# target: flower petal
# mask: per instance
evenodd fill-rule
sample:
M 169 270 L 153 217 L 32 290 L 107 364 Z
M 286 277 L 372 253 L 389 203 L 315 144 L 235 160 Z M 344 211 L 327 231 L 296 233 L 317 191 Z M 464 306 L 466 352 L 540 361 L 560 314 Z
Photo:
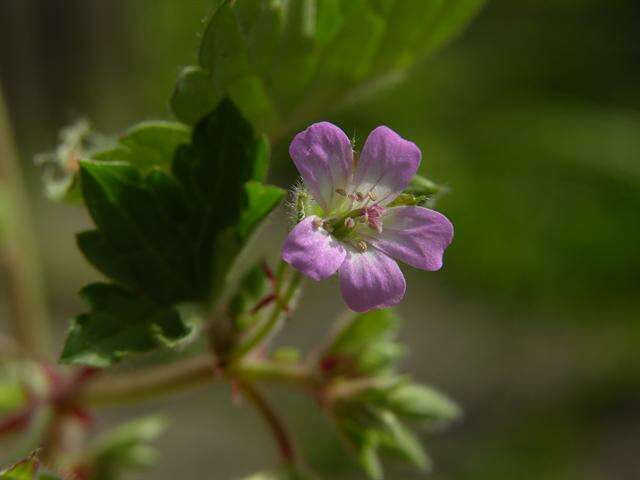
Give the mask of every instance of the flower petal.
M 386 209 L 382 219 L 383 227 L 382 232 L 378 234 L 370 229 L 366 240 L 377 249 L 392 257 L 416 268 L 433 271 L 438 270 L 442 267 L 443 262 L 442 258 L 445 250 L 450 244 L 453 238 L 454 227 L 447 218 L 438 212 L 426 208 L 415 206 L 403 206 Z
M 421 153 L 418 147 L 412 142 L 405 140 L 392 130 L 385 126 L 380 126 L 373 130 L 366 141 L 357 164 L 354 181 L 358 191 L 366 195 L 371 191 L 375 200 L 382 205 L 386 205 L 394 199 L 404 190 L 417 171 L 421 158 Z
M 282 258 L 288 263 L 301 272 L 317 281 L 325 279 L 334 274 L 344 261 L 346 254 L 345 247 L 321 227 L 315 227 L 313 223 L 319 217 L 311 216 L 306 218 L 295 227 L 289 234 L 283 246 L 282 253 Z
M 290 146 L 289 152 L 307 187 L 321 207 L 326 211 L 330 210 L 338 200 L 335 189 L 347 189 L 353 165 L 353 152 L 351 144 L 348 138 L 340 128 L 328 122 L 320 122 L 312 125 L 302 132 L 296 135 Z
M 403 274 L 395 261 L 376 249 L 369 249 L 363 253 L 352 248 L 348 248 L 346 257 L 339 271 L 341 292 L 343 297 L 349 308 L 357 312 L 363 312 L 371 309 L 391 306 L 399 303 L 404 296 L 406 288 L 406 284 Z

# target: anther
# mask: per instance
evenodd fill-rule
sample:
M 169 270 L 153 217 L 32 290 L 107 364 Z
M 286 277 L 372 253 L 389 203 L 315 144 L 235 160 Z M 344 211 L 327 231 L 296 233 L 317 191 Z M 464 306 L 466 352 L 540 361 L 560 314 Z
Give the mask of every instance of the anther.
M 355 195 L 357 200 L 359 201 L 363 201 L 365 199 L 365 195 L 364 194 L 360 192 L 356 192 Z
M 344 226 L 349 229 L 351 229 L 355 227 L 355 222 L 353 218 L 351 217 L 347 217 L 344 222 Z
M 335 192 L 342 196 L 346 196 L 347 194 L 347 193 L 344 189 L 340 188 L 339 188 L 335 190 Z
M 322 224 L 322 225 L 325 230 L 330 233 L 334 230 L 334 229 L 333 225 L 330 222 L 326 221 Z
M 359 251 L 361 252 L 365 252 L 367 249 L 367 243 L 361 240 L 359 241 L 358 241 L 356 245 Z
M 368 194 L 368 196 L 370 200 L 375 202 L 377 199 L 377 197 L 373 191 L 369 191 Z
M 319 218 L 315 218 L 312 222 L 313 227 L 317 229 L 321 227 L 323 224 L 323 220 Z

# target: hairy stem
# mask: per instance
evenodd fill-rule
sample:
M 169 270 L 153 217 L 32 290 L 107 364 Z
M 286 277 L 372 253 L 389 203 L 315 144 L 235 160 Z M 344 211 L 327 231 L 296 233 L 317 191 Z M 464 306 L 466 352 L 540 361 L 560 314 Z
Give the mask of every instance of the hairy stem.
M 216 361 L 208 355 L 201 355 L 169 364 L 149 367 L 133 372 L 107 375 L 103 374 L 88 382 L 75 400 L 82 405 L 91 406 L 103 406 L 137 402 L 186 390 L 214 382 L 217 378 L 222 380 L 222 374 L 216 376 Z M 314 385 L 314 380 L 307 368 L 301 365 L 281 364 L 273 362 L 236 362 L 226 373 L 229 378 L 250 381 L 270 381 L 301 385 Z
M 188 389 L 212 382 L 215 378 L 215 364 L 214 359 L 207 355 L 203 355 L 165 365 L 149 367 L 135 372 L 100 376 L 88 383 L 79 395 L 76 401 L 82 405 L 95 406 L 101 406 L 135 402 Z
M 255 388 L 251 383 L 243 380 L 238 380 L 236 384 L 246 399 L 251 402 L 263 419 L 270 430 L 276 442 L 282 463 L 286 465 L 295 465 L 295 454 L 292 440 L 290 439 L 289 435 L 282 422 L 266 400 Z
M 9 280 L 9 298 L 12 308 L 10 319 L 14 327 L 16 337 L 25 351 L 37 357 L 45 357 L 50 351 L 50 336 L 43 276 L 30 214 L 29 199 L 21 172 L 19 159 L 2 90 L 0 87 L 0 183 L 5 192 L 7 218 L 3 243 L 6 249 L 6 262 Z

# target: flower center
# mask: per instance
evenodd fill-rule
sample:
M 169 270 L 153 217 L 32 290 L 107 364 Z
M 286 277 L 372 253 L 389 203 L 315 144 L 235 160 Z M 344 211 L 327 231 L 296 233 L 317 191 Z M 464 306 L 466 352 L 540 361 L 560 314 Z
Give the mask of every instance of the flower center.
M 382 217 L 386 208 L 379 205 L 366 206 L 368 207 L 358 208 L 350 211 L 345 214 L 335 217 L 320 221 L 322 226 L 333 236 L 339 240 L 350 242 L 361 251 L 366 250 L 366 244 L 362 238 L 362 227 L 366 227 L 378 233 L 382 233 L 383 225 Z

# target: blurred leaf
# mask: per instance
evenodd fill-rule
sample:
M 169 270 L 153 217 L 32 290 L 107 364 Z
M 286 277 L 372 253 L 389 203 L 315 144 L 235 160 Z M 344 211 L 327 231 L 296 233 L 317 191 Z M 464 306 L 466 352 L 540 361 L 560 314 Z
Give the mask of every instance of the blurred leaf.
M 14 410 L 22 406 L 25 399 L 24 386 L 16 379 L 2 378 L 0 381 L 0 414 L 9 411 Z
M 390 309 L 380 309 L 357 315 L 350 318 L 336 335 L 324 356 L 324 363 L 334 364 L 330 367 L 333 374 L 347 373 L 354 375 L 361 375 L 379 373 L 386 368 L 392 366 L 395 361 L 405 353 L 405 348 L 394 341 L 398 329 L 400 318 Z
M 190 129 L 184 125 L 179 123 L 162 121 L 146 121 L 132 127 L 119 139 L 118 143 L 114 148 L 96 153 L 89 158 L 96 160 L 121 161 L 129 163 L 142 172 L 146 172 L 156 167 L 169 170 L 172 161 L 177 147 L 182 144 L 189 143 L 190 137 Z
M 380 309 L 357 315 L 348 321 L 335 337 L 329 350 L 332 352 L 351 353 L 357 353 L 370 346 L 370 344 L 395 336 L 399 325 L 400 319 L 391 309 Z
M 82 161 L 80 175 L 84 201 L 98 229 L 78 234 L 78 245 L 88 260 L 105 275 L 124 287 L 103 285 L 84 291 L 94 311 L 75 320 L 63 358 L 67 362 L 89 362 L 103 366 L 130 352 L 143 352 L 163 343 L 172 344 L 189 332 L 172 307 L 187 302 L 210 302 L 221 294 L 235 260 L 270 212 L 278 205 L 285 193 L 280 189 L 260 183 L 266 176 L 269 152 L 267 140 L 258 136 L 229 100 L 225 100 L 194 128 L 191 144 L 186 143 L 188 130 L 181 125 L 165 123 L 146 123 L 132 129 L 117 148 L 101 154 L 98 159 Z M 120 310 L 112 310 L 105 300 L 114 300 L 127 307 Z
M 421 420 L 454 420 L 460 416 L 460 409 L 456 404 L 443 394 L 431 388 L 422 385 L 410 383 L 403 383 L 398 386 L 391 389 L 387 394 L 385 400 L 385 404 L 392 410 L 399 415 L 410 418 Z
M 362 467 L 371 480 L 380 480 L 384 478 L 384 473 L 381 461 L 379 457 L 378 448 L 379 447 L 377 438 L 375 436 L 371 436 L 359 446 L 358 453 L 358 459 Z
M 154 466 L 158 460 L 158 452 L 148 444 L 157 439 L 166 428 L 166 422 L 162 416 L 149 416 L 125 424 L 105 433 L 95 442 L 85 460 L 87 467 L 91 473 L 91 478 L 95 480 L 115 480 L 122 471 L 148 468 Z
M 427 470 L 431 468 L 431 461 L 424 450 L 420 442 L 410 430 L 400 422 L 392 412 L 388 411 L 384 411 L 380 413 L 380 418 L 387 430 L 387 435 L 383 436 L 382 443 L 384 447 L 398 452 L 407 460 L 421 470 Z
M 434 51 L 458 32 L 478 10 L 483 0 L 455 0 L 444 2 L 437 0 L 370 1 L 360 0 L 302 0 L 295 2 L 246 0 L 241 2 L 223 1 L 209 18 L 203 34 L 199 55 L 199 67 L 188 67 L 181 76 L 175 91 L 172 104 L 175 115 L 184 122 L 194 123 L 204 111 L 198 105 L 206 105 L 223 95 L 229 95 L 249 119 L 271 135 L 277 136 L 295 125 L 337 107 L 352 96 L 352 90 L 365 82 L 381 86 L 380 78 L 389 77 L 389 72 L 407 69 L 418 59 Z M 209 82 L 209 91 L 204 87 Z
M 96 283 L 83 288 L 81 294 L 91 307 L 91 312 L 80 315 L 74 319 L 60 360 L 65 363 L 76 363 L 101 367 L 107 366 L 129 353 L 148 351 L 160 345 L 170 346 L 188 334 L 189 330 L 175 310 L 169 307 L 163 307 L 158 304 L 115 285 Z
M 264 472 L 253 474 L 249 476 L 243 478 L 242 480 L 310 480 L 313 478 L 299 472 L 287 470 L 288 471 L 274 472 Z
M 34 452 L 30 458 L 24 460 L 1 472 L 0 473 L 0 480 L 36 480 L 39 467 L 39 462 L 37 452 Z

